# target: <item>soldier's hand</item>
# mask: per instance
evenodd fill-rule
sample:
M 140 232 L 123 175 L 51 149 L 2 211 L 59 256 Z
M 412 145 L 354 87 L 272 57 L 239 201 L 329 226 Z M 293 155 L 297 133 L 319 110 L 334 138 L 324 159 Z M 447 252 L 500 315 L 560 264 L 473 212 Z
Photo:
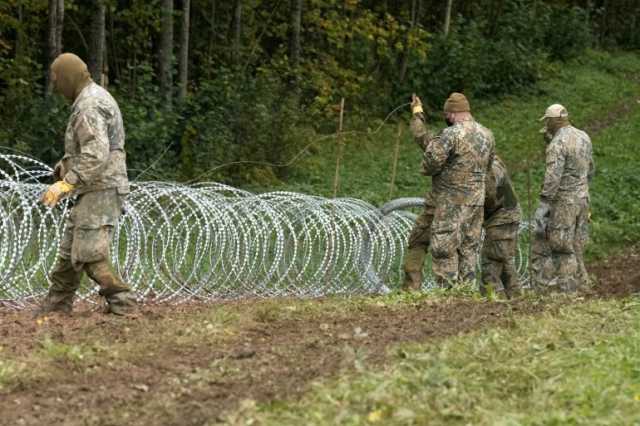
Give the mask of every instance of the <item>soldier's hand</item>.
M 63 197 L 74 189 L 74 186 L 68 183 L 63 180 L 57 182 L 50 186 L 44 194 L 41 200 L 43 204 L 51 208 L 55 207 L 60 200 Z
M 422 103 L 419 97 L 414 93 L 413 95 L 412 93 L 412 99 L 411 106 L 412 114 L 422 113 L 423 112 Z
M 536 210 L 534 216 L 534 231 L 537 236 L 541 237 L 545 235 L 549 219 L 550 207 L 548 203 L 541 201 L 538 208 Z
M 56 182 L 64 179 L 65 173 L 66 175 L 66 171 L 62 162 L 63 161 L 58 161 L 54 167 L 53 176 L 54 182 Z

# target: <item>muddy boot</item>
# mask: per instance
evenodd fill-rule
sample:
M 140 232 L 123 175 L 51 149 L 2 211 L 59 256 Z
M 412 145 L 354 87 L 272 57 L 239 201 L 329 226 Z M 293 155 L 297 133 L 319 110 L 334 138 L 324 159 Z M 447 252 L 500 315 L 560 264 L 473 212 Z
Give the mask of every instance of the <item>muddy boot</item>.
M 34 316 L 38 316 L 53 312 L 71 314 L 76 291 L 80 284 L 81 272 L 77 271 L 73 268 L 69 259 L 59 257 L 53 270 L 50 276 L 51 286 L 47 295 L 38 309 L 34 312 Z
M 107 313 L 112 313 L 118 315 L 124 315 L 132 313 L 134 311 L 136 304 L 135 296 L 129 287 L 113 271 L 110 265 L 105 261 L 101 261 L 93 263 L 86 264 L 85 269 L 92 280 L 98 283 L 100 287 L 99 294 L 105 297 L 107 304 Z
M 115 293 L 105 295 L 101 289 L 100 293 L 105 296 L 107 304 L 106 313 L 122 316 L 129 315 L 135 312 L 137 304 L 134 293 L 130 291 L 122 291 Z
M 401 290 L 408 291 L 420 291 L 422 287 L 423 277 L 421 272 L 405 272 L 404 278 L 404 282 Z
M 50 290 L 49 292 L 40 305 L 34 312 L 34 318 L 48 314 L 48 313 L 57 312 L 63 313 L 69 315 L 72 311 L 74 297 L 74 293 L 62 291 Z

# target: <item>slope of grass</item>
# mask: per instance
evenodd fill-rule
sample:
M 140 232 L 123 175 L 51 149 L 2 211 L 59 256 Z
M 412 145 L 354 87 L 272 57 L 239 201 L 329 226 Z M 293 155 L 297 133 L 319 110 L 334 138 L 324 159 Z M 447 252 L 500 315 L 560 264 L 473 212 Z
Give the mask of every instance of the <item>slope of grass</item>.
M 615 425 L 640 424 L 640 299 L 625 301 L 593 301 L 582 304 L 569 304 L 556 311 L 533 318 L 515 318 L 509 327 L 482 331 L 432 344 L 414 344 L 396 349 L 394 362 L 380 371 L 365 371 L 357 376 L 351 375 L 317 385 L 301 401 L 289 403 L 281 402 L 255 407 L 249 406 L 229 419 L 240 424 L 291 425 L 369 424 L 496 425 Z
M 574 126 L 589 130 L 593 141 L 598 173 L 593 184 L 594 243 L 590 248 L 590 255 L 603 254 L 612 248 L 640 240 L 640 231 L 636 220 L 640 193 L 635 166 L 640 160 L 640 151 L 635 148 L 640 125 L 640 76 L 640 55 L 632 53 L 617 54 L 590 52 L 586 57 L 566 64 L 556 64 L 549 69 L 547 76 L 536 89 L 524 94 L 472 103 L 475 117 L 495 133 L 498 154 L 505 160 L 510 170 L 524 210 L 535 209 L 544 170 L 544 144 L 538 131 L 542 126 L 538 120 L 548 105 L 559 101 L 569 109 Z M 401 124 L 402 129 L 395 189 L 390 192 L 390 182 L 398 125 L 394 120 L 399 117 L 406 123 L 409 116 L 407 107 L 383 126 L 379 120 L 369 123 L 367 132 L 348 132 L 360 124 L 350 122 L 350 113 L 346 111 L 344 145 L 339 196 L 361 198 L 379 206 L 391 198 L 403 196 L 422 196 L 430 186 L 429 179 L 419 174 L 421 154 L 411 138 L 406 124 Z M 278 188 L 328 196 L 332 195 L 336 153 L 336 139 L 325 138 L 310 149 L 310 154 L 297 163 L 289 181 Z M 444 123 L 433 123 L 434 128 L 442 128 Z M 275 188 L 256 188 L 260 190 L 271 190 Z

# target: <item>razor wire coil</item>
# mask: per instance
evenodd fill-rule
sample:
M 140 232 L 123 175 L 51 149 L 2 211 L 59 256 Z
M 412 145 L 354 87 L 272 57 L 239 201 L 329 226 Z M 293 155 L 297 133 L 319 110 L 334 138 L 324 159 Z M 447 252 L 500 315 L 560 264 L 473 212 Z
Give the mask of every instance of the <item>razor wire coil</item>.
M 387 292 L 400 281 L 402 259 L 409 232 L 416 217 L 405 208 L 422 206 L 422 198 L 408 198 L 395 200 L 380 208 L 354 198 L 331 199 L 284 191 L 256 194 L 218 183 L 184 184 L 150 181 L 132 183 L 132 192 L 125 200 L 124 214 L 114 230 L 111 252 L 113 267 L 133 289 L 141 301 L 178 303 L 193 300 L 206 301 L 245 297 L 273 297 L 278 296 L 315 297 L 332 294 L 361 294 Z M 40 182 L 52 174 L 52 168 L 34 159 L 20 155 L 0 153 L 0 303 L 22 308 L 36 301 L 48 288 L 48 275 L 54 266 L 66 216 L 70 210 L 69 200 L 65 200 L 52 210 L 38 202 L 47 185 Z M 90 299 L 97 286 L 84 286 L 78 297 Z M 527 269 L 525 256 L 518 255 L 518 267 L 523 280 Z M 424 286 L 434 286 L 428 274 Z

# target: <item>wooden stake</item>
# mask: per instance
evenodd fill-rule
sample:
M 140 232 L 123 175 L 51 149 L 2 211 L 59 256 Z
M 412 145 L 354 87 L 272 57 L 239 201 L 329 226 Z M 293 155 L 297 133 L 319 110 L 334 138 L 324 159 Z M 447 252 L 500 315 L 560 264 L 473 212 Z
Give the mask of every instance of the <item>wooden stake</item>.
M 533 278 L 532 271 L 533 273 L 532 262 L 532 246 L 533 244 L 531 227 L 532 209 L 531 181 L 531 167 L 529 159 L 532 155 L 527 155 L 525 161 L 526 169 L 527 177 L 526 175 L 527 191 L 527 206 L 529 219 L 527 228 L 529 244 L 528 251 L 528 261 L 529 283 L 529 287 L 532 291 L 533 287 Z
M 343 146 L 341 133 L 343 128 L 343 122 L 345 99 L 341 98 L 340 109 L 339 122 L 337 134 L 337 146 L 338 150 L 336 160 L 336 166 L 334 178 L 333 191 L 333 198 L 336 198 L 339 189 L 340 179 L 340 169 L 341 161 L 343 153 Z
M 394 148 L 394 153 L 391 178 L 389 194 L 389 201 L 393 194 L 395 187 L 395 183 L 397 171 L 397 167 L 399 155 L 399 150 L 401 138 L 403 131 L 403 127 L 401 122 L 398 123 L 398 128 L 395 147 Z

